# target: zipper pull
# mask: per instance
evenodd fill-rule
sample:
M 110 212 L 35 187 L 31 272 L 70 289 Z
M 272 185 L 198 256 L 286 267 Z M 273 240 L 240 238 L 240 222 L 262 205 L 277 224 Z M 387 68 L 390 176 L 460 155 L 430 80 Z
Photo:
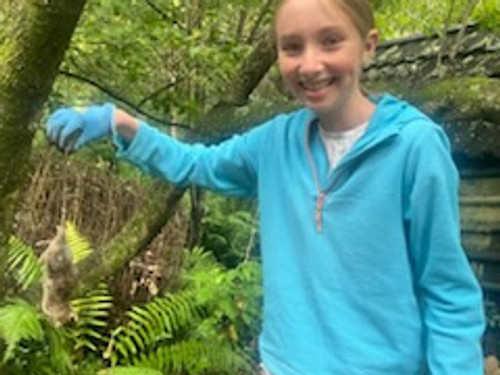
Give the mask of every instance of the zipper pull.
M 320 232 L 322 231 L 322 214 L 324 203 L 325 198 L 325 194 L 324 193 L 320 191 L 318 195 L 316 207 L 316 212 L 315 217 L 316 221 L 317 231 Z

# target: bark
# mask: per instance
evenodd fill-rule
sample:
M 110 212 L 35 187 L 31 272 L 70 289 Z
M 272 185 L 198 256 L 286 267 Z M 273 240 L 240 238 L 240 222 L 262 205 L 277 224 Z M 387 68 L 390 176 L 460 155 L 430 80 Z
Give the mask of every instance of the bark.
M 235 77 L 229 80 L 230 83 L 228 88 L 219 101 L 208 113 L 202 121 L 199 128 L 197 128 L 192 140 L 199 141 L 206 143 L 213 143 L 225 138 L 230 134 L 246 129 L 250 123 L 255 125 L 254 116 L 243 116 L 243 119 L 238 119 L 237 113 L 239 109 L 248 103 L 248 99 L 251 93 L 264 77 L 276 60 L 277 56 L 275 45 L 275 41 L 273 28 L 271 26 L 258 43 L 248 59 L 244 61 Z M 258 118 L 263 119 L 262 113 L 259 113 Z M 237 120 L 243 120 L 242 123 Z
M 243 63 L 236 76 L 231 79 L 228 89 L 224 94 L 223 98 L 213 110 L 221 106 L 240 106 L 246 103 L 250 95 L 257 85 L 262 79 L 275 61 L 277 56 L 275 45 L 274 31 L 271 27 L 260 40 L 251 54 Z
M 71 36 L 80 16 L 85 0 L 25 0 L 21 2 L 7 1 L 0 5 L 2 12 L 7 15 L 7 23 L 1 32 L 0 41 L 0 210 L 0 249 L 4 246 L 10 235 L 17 203 L 19 190 L 27 176 L 33 129 L 29 126 L 36 117 L 48 96 L 64 54 L 69 44 Z M 0 252 L 0 268 L 4 268 L 6 263 L 5 252 Z M 4 270 L 0 269 L 0 278 L 4 276 Z M 0 285 L 5 286 L 4 281 L 0 280 Z
M 187 248 L 191 249 L 201 244 L 202 232 L 203 229 L 202 224 L 202 220 L 204 216 L 204 208 L 203 204 L 205 195 L 203 189 L 197 186 L 192 186 L 190 190 L 190 199 L 191 205 L 189 225 L 188 229 L 186 245 Z

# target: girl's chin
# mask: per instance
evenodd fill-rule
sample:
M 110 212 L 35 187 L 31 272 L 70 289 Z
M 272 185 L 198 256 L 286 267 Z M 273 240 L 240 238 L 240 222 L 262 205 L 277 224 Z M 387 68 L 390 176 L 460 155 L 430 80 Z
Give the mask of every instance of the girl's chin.
M 333 99 L 328 101 L 318 102 L 304 101 L 303 104 L 305 106 L 320 116 L 323 115 L 331 115 L 338 112 L 340 105 L 339 101 Z
M 320 95 L 302 96 L 302 103 L 311 109 L 321 111 L 328 111 L 329 108 L 335 107 L 338 100 L 338 97 L 329 93 L 329 95 L 324 94 Z

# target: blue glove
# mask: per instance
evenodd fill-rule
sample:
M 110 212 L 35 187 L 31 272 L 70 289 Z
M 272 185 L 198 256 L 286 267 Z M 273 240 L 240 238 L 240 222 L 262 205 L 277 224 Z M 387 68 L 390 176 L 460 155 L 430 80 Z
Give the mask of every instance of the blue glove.
M 113 120 L 114 108 L 114 104 L 106 103 L 108 104 L 87 107 L 80 111 L 74 108 L 63 108 L 56 111 L 49 117 L 46 127 L 46 132 L 50 141 L 54 142 L 60 149 L 66 152 L 75 151 L 91 141 L 97 140 L 111 133 L 111 128 Z

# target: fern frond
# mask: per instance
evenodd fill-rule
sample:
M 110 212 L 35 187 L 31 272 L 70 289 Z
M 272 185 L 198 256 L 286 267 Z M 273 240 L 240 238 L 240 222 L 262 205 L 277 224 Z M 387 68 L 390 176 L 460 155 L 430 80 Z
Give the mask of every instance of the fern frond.
M 55 328 L 52 324 L 45 324 L 45 335 L 47 339 L 50 367 L 60 375 L 66 375 L 72 373 L 73 364 L 67 340 L 67 335 L 63 330 Z M 54 374 L 54 371 L 50 372 Z
M 143 352 L 152 345 L 158 342 L 173 338 L 176 333 L 182 329 L 202 319 L 204 315 L 204 310 L 196 301 L 195 297 L 190 293 L 182 293 L 184 294 L 169 295 L 162 297 L 157 297 L 151 302 L 142 306 L 133 306 L 126 314 L 129 320 L 126 324 L 117 328 L 114 333 L 106 355 L 111 358 L 111 364 L 117 364 L 119 357 L 126 358 L 131 357 L 138 353 Z
M 243 371 L 246 373 L 252 373 L 256 367 L 251 359 L 227 345 L 224 345 L 212 342 L 204 342 L 191 339 L 170 345 L 163 345 L 151 352 L 142 354 L 132 362 L 136 366 L 143 366 L 157 369 L 165 373 L 178 373 L 199 374 L 207 370 L 218 373 L 233 374 Z
M 102 370 L 97 373 L 97 375 L 163 375 L 163 372 L 153 369 L 142 367 L 129 366 L 131 367 L 114 367 Z
M 79 318 L 75 323 L 75 327 L 71 331 L 71 336 L 74 343 L 75 349 L 86 348 L 94 352 L 99 351 L 99 346 L 103 346 L 108 340 L 102 328 L 106 327 L 110 311 L 113 305 L 113 299 L 109 294 L 106 285 L 102 284 L 92 293 L 84 297 L 77 299 L 71 301 L 72 308 Z
M 13 273 L 15 278 L 21 286 L 24 291 L 32 284 L 40 280 L 42 275 L 42 266 L 38 257 L 30 246 L 24 243 L 18 238 L 14 236 L 11 236 L 7 245 L 8 257 L 8 271 Z
M 42 340 L 44 336 L 44 332 L 41 323 L 42 317 L 35 307 L 23 300 L 19 299 L 13 299 L 6 305 L 0 308 L 0 334 L 6 343 L 7 347 L 4 357 L 4 361 L 8 360 L 12 355 L 14 350 L 21 341 L 25 339 L 30 339 L 38 341 Z
M 191 249 L 186 249 L 185 253 L 184 268 L 188 271 L 195 269 L 210 269 L 214 267 L 220 267 L 213 253 L 208 251 L 201 247 L 195 247 Z
M 71 250 L 74 264 L 76 264 L 85 259 L 88 255 L 92 253 L 92 247 L 89 241 L 80 233 L 78 231 L 73 223 L 67 220 L 65 229 L 66 231 L 66 239 L 68 246 Z

